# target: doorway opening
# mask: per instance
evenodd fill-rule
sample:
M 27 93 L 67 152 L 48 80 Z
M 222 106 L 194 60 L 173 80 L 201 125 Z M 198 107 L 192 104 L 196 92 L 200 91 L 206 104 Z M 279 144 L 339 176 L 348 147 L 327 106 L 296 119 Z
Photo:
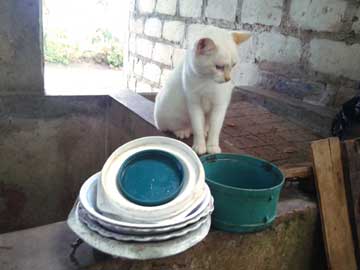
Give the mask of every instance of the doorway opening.
M 45 66 L 44 70 L 45 90 L 46 95 L 93 95 L 112 94 L 121 90 L 125 84 L 125 77 L 123 69 L 123 60 L 128 20 L 128 1 L 110 0 L 43 0 L 43 14 L 44 52 Z

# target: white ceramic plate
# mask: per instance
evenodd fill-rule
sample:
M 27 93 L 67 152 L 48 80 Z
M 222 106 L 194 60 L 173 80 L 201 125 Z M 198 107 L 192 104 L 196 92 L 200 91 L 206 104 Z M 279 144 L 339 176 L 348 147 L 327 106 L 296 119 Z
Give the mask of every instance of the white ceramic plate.
M 88 215 L 90 219 L 92 219 L 98 223 L 103 227 L 114 232 L 125 233 L 123 234 L 142 235 L 151 235 L 164 233 L 180 229 L 197 222 L 204 217 L 212 214 L 214 208 L 213 204 L 213 200 L 211 197 L 211 201 L 204 210 L 203 212 L 193 218 L 183 222 L 177 224 L 164 227 L 145 228 L 129 227 L 120 226 L 111 224 L 95 218 L 90 215 Z M 203 204 L 198 207 L 204 208 L 205 204 Z M 195 211 L 199 212 L 198 209 L 195 209 Z
M 97 178 L 100 174 L 95 174 L 86 181 L 81 188 L 79 198 L 81 205 L 92 219 L 99 223 L 104 227 L 110 230 L 126 233 L 136 233 L 142 234 L 158 232 L 164 232 L 175 229 L 181 228 L 197 221 L 203 217 L 210 214 L 213 210 L 213 200 L 208 187 L 205 183 L 206 192 L 200 202 L 194 207 L 192 207 L 190 213 L 184 217 L 177 217 L 167 220 L 155 223 L 149 223 L 145 222 L 141 223 L 133 223 L 113 218 L 103 214 L 96 208 L 96 200 Z
M 151 235 L 140 235 L 122 234 L 118 232 L 109 231 L 104 228 L 99 224 L 89 218 L 84 210 L 78 207 L 77 208 L 78 214 L 80 221 L 84 223 L 89 229 L 105 237 L 110 238 L 121 241 L 146 242 L 155 242 L 164 241 L 175 238 L 183 236 L 199 228 L 206 222 L 210 219 L 210 216 L 206 216 L 199 220 L 197 222 L 175 231 L 170 231 L 166 233 Z
M 200 160 L 194 151 L 187 145 L 177 140 L 167 137 L 155 136 L 153 137 L 146 137 L 135 140 L 125 144 L 115 150 L 107 160 L 101 172 L 101 177 L 97 191 L 97 207 L 103 212 L 119 216 L 123 220 L 130 222 L 155 222 L 164 221 L 180 215 L 186 216 L 192 205 L 196 204 L 203 195 L 205 191 L 205 175 L 203 167 Z M 125 160 L 135 153 L 146 150 L 155 150 L 165 151 L 176 157 L 182 163 L 184 170 L 184 184 L 182 189 L 176 198 L 165 204 L 151 207 L 138 205 L 128 200 L 119 192 L 116 184 L 118 171 Z
M 148 242 L 144 243 L 128 242 L 119 241 L 104 237 L 88 229 L 87 226 L 81 223 L 75 211 L 75 206 L 68 216 L 67 223 L 72 231 L 79 237 L 92 247 L 105 253 L 118 257 L 141 260 L 162 258 L 178 254 L 192 247 L 204 239 L 208 233 L 210 229 L 211 220 L 209 219 L 198 229 L 180 237 L 160 242 Z

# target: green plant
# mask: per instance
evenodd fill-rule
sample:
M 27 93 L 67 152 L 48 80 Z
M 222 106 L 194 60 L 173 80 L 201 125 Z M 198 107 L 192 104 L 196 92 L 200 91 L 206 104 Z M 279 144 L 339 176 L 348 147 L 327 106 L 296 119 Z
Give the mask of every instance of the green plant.
M 105 29 L 97 29 L 93 36 L 88 40 L 82 42 L 83 47 L 89 48 L 86 50 L 82 50 L 79 48 L 79 44 L 70 43 L 69 39 L 65 33 L 61 31 L 52 31 L 51 34 L 45 32 L 44 41 L 45 60 L 49 62 L 63 64 L 65 65 L 76 62 L 94 62 L 100 64 L 106 65 L 113 68 L 120 68 L 123 64 L 123 52 L 122 45 L 118 39 L 113 36 L 111 32 Z
M 111 32 L 105 29 L 97 29 L 96 36 L 93 37 L 92 42 L 93 45 L 101 48 L 96 56 L 97 62 L 107 65 L 114 68 L 120 68 L 123 64 L 123 50 L 121 44 L 117 38 L 113 36 Z
M 59 33 L 55 38 L 50 38 L 45 33 L 44 39 L 45 43 L 44 44 L 44 50 L 45 60 L 49 62 L 65 64 L 65 65 L 69 64 L 69 56 L 71 48 L 65 41 L 66 37 L 63 33 Z
M 123 56 L 121 48 L 118 47 L 120 46 L 111 46 L 111 48 L 108 52 L 106 57 L 108 65 L 115 68 L 119 68 L 119 67 L 123 66 Z

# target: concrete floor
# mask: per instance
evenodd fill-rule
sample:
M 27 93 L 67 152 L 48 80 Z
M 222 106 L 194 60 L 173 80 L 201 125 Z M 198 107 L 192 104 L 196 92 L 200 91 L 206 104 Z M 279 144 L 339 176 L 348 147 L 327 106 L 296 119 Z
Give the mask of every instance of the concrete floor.
M 44 73 L 46 95 L 99 95 L 114 94 L 124 88 L 125 84 L 124 73 L 122 69 L 117 70 L 108 68 L 100 65 L 84 63 L 78 64 L 73 64 L 66 66 L 59 64 L 46 63 Z

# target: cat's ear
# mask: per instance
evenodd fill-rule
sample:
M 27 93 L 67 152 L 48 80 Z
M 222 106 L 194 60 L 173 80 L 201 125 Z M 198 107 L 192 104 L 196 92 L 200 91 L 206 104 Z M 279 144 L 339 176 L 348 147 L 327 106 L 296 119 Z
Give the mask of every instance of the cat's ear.
M 208 55 L 212 53 L 216 50 L 216 46 L 213 40 L 209 38 L 201 38 L 196 44 L 196 54 L 199 55 Z
M 231 32 L 232 37 L 235 43 L 238 45 L 247 40 L 251 37 L 251 34 L 247 32 Z

